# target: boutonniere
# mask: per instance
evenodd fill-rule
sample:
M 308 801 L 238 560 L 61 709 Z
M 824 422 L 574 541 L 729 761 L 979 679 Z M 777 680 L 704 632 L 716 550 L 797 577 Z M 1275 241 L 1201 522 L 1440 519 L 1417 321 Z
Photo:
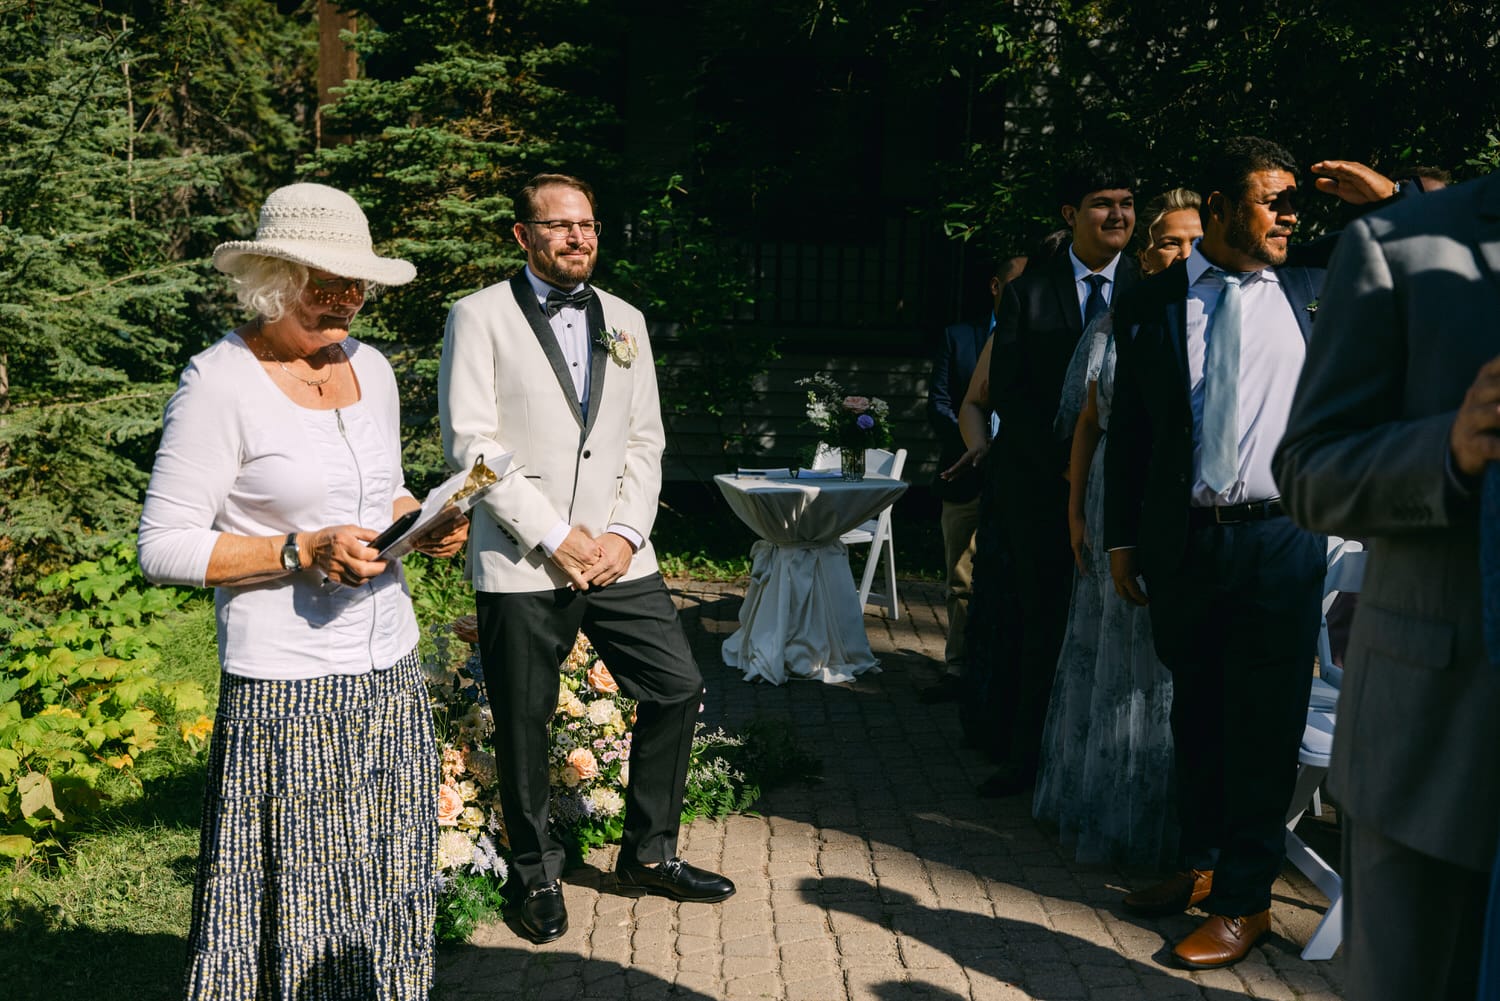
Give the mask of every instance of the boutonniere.
M 1315 319 L 1318 310 L 1319 304 L 1318 300 L 1315 299 L 1307 304 L 1305 308 L 1311 319 Z
M 616 329 L 601 332 L 598 337 L 599 343 L 604 346 L 615 362 L 625 367 L 629 367 L 637 357 L 638 349 L 635 337 L 627 331 Z

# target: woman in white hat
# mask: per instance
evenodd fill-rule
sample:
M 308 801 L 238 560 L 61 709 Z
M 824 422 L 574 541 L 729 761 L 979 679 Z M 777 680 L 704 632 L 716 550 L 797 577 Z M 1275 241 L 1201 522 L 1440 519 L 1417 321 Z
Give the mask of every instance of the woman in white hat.
M 145 575 L 158 582 L 214 587 L 223 676 L 209 763 L 186 987 L 186 997 L 426 999 L 431 980 L 438 758 L 416 653 L 418 629 L 399 561 L 382 562 L 367 542 L 417 502 L 403 485 L 397 385 L 390 366 L 376 350 L 350 337 L 348 326 L 374 285 L 404 285 L 416 275 L 410 262 L 375 255 L 364 214 L 347 193 L 305 182 L 276 190 L 263 205 L 255 239 L 219 245 L 213 264 L 234 278 L 239 299 L 256 316 L 192 359 L 169 403 L 138 534 Z M 453 556 L 467 535 L 464 521 L 418 547 L 433 556 Z

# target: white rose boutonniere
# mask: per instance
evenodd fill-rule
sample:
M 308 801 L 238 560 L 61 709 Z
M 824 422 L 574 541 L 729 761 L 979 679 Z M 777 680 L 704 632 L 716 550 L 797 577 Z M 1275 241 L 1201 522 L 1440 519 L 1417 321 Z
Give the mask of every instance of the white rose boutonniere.
M 1315 320 L 1319 305 L 1318 300 L 1314 299 L 1305 306 L 1305 308 L 1311 319 Z
M 615 329 L 605 331 L 600 334 L 598 340 L 607 350 L 615 362 L 625 367 L 629 367 L 637 357 L 638 349 L 635 337 L 627 331 Z

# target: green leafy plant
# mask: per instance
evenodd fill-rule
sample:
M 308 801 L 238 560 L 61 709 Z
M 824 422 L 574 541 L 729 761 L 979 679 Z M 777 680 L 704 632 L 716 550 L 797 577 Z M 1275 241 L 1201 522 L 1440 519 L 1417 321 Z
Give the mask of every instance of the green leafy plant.
M 101 807 L 114 774 L 129 777 L 139 757 L 162 740 L 164 721 L 151 704 L 169 706 L 176 715 L 199 713 L 197 721 L 182 724 L 183 739 L 201 742 L 212 727 L 202 686 L 193 680 L 164 680 L 155 674 L 161 645 L 169 638 L 162 616 L 177 609 L 191 592 L 149 587 L 141 576 L 130 544 L 122 544 L 100 560 L 83 562 L 42 580 L 42 593 L 66 593 L 73 603 L 45 627 L 17 627 L 11 622 L 0 623 L 11 635 L 0 660 L 0 855 L 13 859 L 46 858 L 62 848 L 65 831 Z
M 480 925 L 500 914 L 504 907 L 503 880 L 487 874 L 467 873 L 445 873 L 440 876 L 440 886 L 435 924 L 435 935 L 439 942 L 464 942 Z

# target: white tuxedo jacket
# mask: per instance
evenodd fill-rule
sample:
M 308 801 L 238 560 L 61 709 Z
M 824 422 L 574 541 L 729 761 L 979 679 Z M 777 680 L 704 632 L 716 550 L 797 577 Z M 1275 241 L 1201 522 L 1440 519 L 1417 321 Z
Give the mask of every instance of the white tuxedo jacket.
M 523 272 L 457 301 L 448 315 L 439 373 L 439 410 L 445 458 L 456 468 L 468 468 L 477 457 L 513 452 L 512 472 L 487 494 L 471 515 L 467 571 L 476 590 L 506 593 L 543 591 L 567 586 L 567 579 L 540 547 L 541 539 L 561 520 L 598 536 L 612 523 L 631 527 L 645 540 L 622 580 L 635 580 L 658 571 L 650 536 L 658 505 L 664 437 L 655 370 L 643 315 L 627 302 L 599 289 L 587 310 L 591 348 L 590 399 L 586 421 L 555 337 Z M 634 337 L 639 352 L 631 365 L 621 365 L 597 340 L 602 330 L 621 330 Z

